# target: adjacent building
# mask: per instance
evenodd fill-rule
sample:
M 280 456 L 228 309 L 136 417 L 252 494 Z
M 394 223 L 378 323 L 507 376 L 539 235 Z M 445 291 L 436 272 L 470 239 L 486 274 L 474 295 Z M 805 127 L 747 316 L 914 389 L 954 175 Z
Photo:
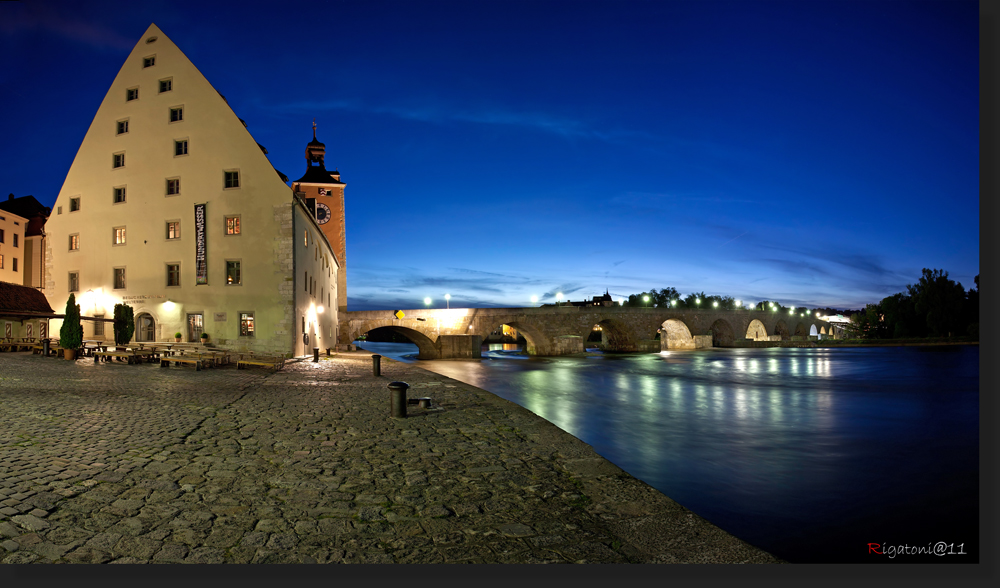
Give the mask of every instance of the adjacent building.
M 25 229 L 27 225 L 27 219 L 11 212 L 0 209 L 0 282 L 6 282 L 21 285 L 24 280 L 24 245 Z
M 22 280 L 15 283 L 39 289 L 44 289 L 44 268 L 45 234 L 44 225 L 51 211 L 31 195 L 16 198 L 10 193 L 6 201 L 0 201 L 0 225 L 4 224 L 4 218 L 10 213 L 21 217 L 25 222 L 20 225 L 23 229 L 21 250 L 13 252 L 16 259 L 16 269 L 21 270 Z M 4 247 L 4 238 L 0 236 L 0 256 Z M 2 268 L 0 268 L 0 280 L 5 280 Z M 0 263 L 0 267 L 8 265 Z
M 305 198 L 294 193 L 224 99 L 172 41 L 152 24 L 127 58 L 108 91 L 74 159 L 45 228 L 46 295 L 52 308 L 63 309 L 70 293 L 76 294 L 83 316 L 111 317 L 115 303 L 126 302 L 134 308 L 137 341 L 171 341 L 178 331 L 186 341 L 197 340 L 204 331 L 218 346 L 299 355 L 334 346 L 337 338 L 338 283 L 342 262 Z M 86 332 L 85 338 L 111 338 L 111 333 Z

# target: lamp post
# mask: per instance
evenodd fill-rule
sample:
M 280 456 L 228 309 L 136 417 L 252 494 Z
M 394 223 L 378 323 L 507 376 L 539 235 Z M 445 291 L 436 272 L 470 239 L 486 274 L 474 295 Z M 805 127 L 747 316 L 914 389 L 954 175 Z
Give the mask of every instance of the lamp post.
M 428 306 L 431 304 L 432 300 L 430 297 L 425 297 L 424 299 L 424 303 L 427 307 Z
M 447 309 L 450 309 L 450 294 L 446 294 L 445 297 L 446 301 Z
M 530 299 L 532 303 L 532 304 L 536 304 L 538 301 L 538 296 L 534 295 L 532 295 Z
M 561 306 L 561 298 L 563 294 L 560 292 L 559 291 L 556 295 L 557 299 L 557 306 Z

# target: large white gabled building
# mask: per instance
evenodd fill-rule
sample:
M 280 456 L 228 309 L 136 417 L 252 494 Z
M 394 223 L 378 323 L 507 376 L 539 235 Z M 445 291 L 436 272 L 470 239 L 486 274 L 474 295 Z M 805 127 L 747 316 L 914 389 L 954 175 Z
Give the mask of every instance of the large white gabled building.
M 312 353 L 313 347 L 333 348 L 336 341 L 339 260 L 302 194 L 296 196 L 219 92 L 209 82 L 165 34 L 152 24 L 131 52 L 108 91 L 78 151 L 47 222 L 45 293 L 54 311 L 62 313 L 71 292 L 75 294 L 84 316 L 112 318 L 114 304 L 124 302 L 134 307 L 137 341 L 170 341 L 178 331 L 185 341 L 194 341 L 205 331 L 213 344 L 225 347 L 299 355 Z M 113 339 L 109 329 L 85 322 L 85 338 Z M 59 321 L 54 320 L 50 332 L 58 333 Z

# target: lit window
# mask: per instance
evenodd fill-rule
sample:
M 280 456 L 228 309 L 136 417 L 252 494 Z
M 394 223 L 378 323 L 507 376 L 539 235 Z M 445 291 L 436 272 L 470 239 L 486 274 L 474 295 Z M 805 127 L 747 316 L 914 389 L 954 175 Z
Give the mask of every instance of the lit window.
M 127 120 L 117 121 L 117 134 L 123 134 L 128 133 L 128 125 L 129 121 Z
M 241 261 L 234 261 L 226 260 L 226 281 L 227 285 L 241 285 Z
M 125 237 L 126 233 L 125 227 L 115 227 L 113 230 L 113 245 L 121 245 L 125 244 Z
M 161 93 L 168 92 L 172 90 L 172 79 L 159 80 L 159 92 Z
M 170 108 L 170 122 L 177 122 L 183 120 L 183 107 Z
M 175 156 L 188 155 L 188 140 L 181 140 L 179 141 L 175 141 Z
M 166 239 L 180 239 L 179 230 L 179 221 L 170 221 L 166 223 Z
M 174 195 L 179 194 L 180 190 L 179 185 L 180 179 L 166 179 L 166 195 Z
M 116 204 L 120 203 L 124 203 L 126 200 L 126 189 L 123 185 L 122 187 L 114 187 L 114 198 L 113 202 Z
M 240 235 L 240 216 L 225 216 L 226 226 L 226 235 Z
M 79 292 L 79 276 L 78 272 L 69 272 L 69 292 Z
M 124 167 L 125 163 L 125 152 L 119 153 L 113 155 L 113 168 L 119 168 Z
M 69 250 L 74 251 L 79 250 L 79 234 L 74 234 L 69 236 Z
M 139 95 L 139 87 L 127 89 L 126 94 L 126 101 L 130 101 L 138 99 Z
M 155 56 L 152 56 L 144 58 L 143 63 L 143 68 L 146 68 L 151 67 L 155 65 Z
M 239 188 L 240 186 L 239 171 L 224 171 L 225 183 L 225 188 Z
M 3 269 L 3 256 L 4 255 L 0 254 L 0 269 Z
M 308 246 L 309 242 L 309 235 L 308 230 L 305 230 L 304 233 L 304 245 L 307 246 Z
M 180 277 L 179 264 L 167 264 L 167 286 L 170 287 L 180 286 Z
M 254 313 L 242 312 L 240 314 L 240 336 L 245 336 L 250 337 L 254 336 Z
M 124 289 L 126 284 L 125 279 L 125 268 L 114 268 L 114 289 Z
M 79 211 L 81 206 L 79 197 L 70 199 L 70 212 Z

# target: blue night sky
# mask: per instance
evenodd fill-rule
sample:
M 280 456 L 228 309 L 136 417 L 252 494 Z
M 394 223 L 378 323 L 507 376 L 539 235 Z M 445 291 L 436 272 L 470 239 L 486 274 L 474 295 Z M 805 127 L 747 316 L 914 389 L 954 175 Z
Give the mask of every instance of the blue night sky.
M 0 98 L 4 114 L 0 120 L 0 193 L 33 196 L 51 206 L 98 107 L 124 60 L 150 23 L 158 24 L 224 96 L 278 169 L 293 179 L 302 175 L 314 116 L 330 169 L 337 168 L 346 182 L 348 310 L 418 308 L 429 295 L 437 307 L 450 292 L 452 307 L 527 306 L 533 294 L 550 303 L 558 291 L 574 301 L 609 291 L 617 297 L 663 287 L 794 305 L 860 308 L 917 282 L 923 267 L 943 269 L 968 289 L 979 272 L 979 3 L 958 1 L 717 2 L 353 1 L 252 3 L 180 2 L 0 2 Z

